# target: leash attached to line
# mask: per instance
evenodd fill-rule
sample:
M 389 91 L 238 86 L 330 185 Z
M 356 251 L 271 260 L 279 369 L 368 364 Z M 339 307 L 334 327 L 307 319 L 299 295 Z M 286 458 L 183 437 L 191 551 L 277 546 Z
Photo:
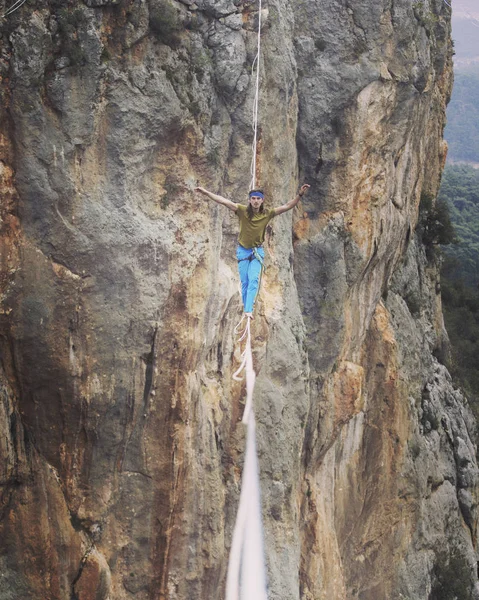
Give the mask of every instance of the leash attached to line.
M 242 322 L 246 318 L 246 326 L 241 336 L 238 341 L 240 342 L 246 339 L 245 349 L 241 356 L 242 361 L 237 371 L 233 374 L 233 378 L 237 381 L 241 381 L 244 379 L 239 375 L 244 369 L 246 373 L 246 389 L 247 395 L 244 413 L 242 420 L 242 424 L 248 424 L 249 415 L 252 409 L 254 388 L 256 377 L 253 366 L 251 340 L 251 319 L 247 317 L 243 317 L 235 329 L 236 332 Z

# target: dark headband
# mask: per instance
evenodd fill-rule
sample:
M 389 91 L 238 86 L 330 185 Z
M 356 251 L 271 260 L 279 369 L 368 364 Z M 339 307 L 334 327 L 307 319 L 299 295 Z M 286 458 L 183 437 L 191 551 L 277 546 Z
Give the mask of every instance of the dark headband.
M 253 190 L 249 192 L 249 197 L 255 196 L 264 199 L 264 195 L 261 191 L 255 190 Z

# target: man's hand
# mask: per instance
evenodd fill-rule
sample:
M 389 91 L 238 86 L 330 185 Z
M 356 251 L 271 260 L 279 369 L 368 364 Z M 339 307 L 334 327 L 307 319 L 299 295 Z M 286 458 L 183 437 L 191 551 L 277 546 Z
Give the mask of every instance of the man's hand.
M 302 197 L 308 190 L 310 187 L 310 185 L 308 184 L 303 184 L 300 189 L 298 195 Z
M 311 186 L 308 184 L 303 184 L 300 189 L 298 193 L 294 199 L 283 205 L 274 209 L 275 215 L 279 215 L 292 209 L 299 203 L 300 199 L 307 191 Z

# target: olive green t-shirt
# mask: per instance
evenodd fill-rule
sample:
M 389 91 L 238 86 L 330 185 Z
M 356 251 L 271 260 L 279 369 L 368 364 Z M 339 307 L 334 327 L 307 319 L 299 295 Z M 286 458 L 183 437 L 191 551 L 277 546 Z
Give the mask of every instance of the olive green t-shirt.
M 245 248 L 251 248 L 260 246 L 264 242 L 266 226 L 275 215 L 274 209 L 270 209 L 253 215 L 252 219 L 250 220 L 247 213 L 247 206 L 238 203 L 236 212 L 240 223 L 239 244 Z

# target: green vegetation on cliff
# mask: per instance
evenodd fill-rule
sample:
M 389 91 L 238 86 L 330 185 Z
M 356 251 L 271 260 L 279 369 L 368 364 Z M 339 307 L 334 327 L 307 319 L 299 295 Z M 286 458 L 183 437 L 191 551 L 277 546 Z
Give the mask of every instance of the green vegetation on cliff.
M 446 202 L 449 208 L 452 222 L 458 239 L 458 244 L 447 248 L 446 255 L 450 261 L 455 259 L 456 263 L 455 268 L 449 271 L 449 276 L 454 280 L 464 280 L 465 284 L 471 287 L 477 287 L 479 283 L 479 170 L 466 165 L 448 165 L 445 170 L 437 204 Z
M 452 361 L 451 370 L 470 394 L 479 399 L 479 291 L 466 285 L 462 280 L 458 280 L 453 276 L 457 262 L 446 258 L 441 274 L 441 287 L 445 322 L 452 348 Z
M 479 308 L 479 171 L 467 165 L 452 165 L 445 168 L 438 202 L 446 202 L 449 209 L 452 222 L 455 229 L 458 243 L 445 248 L 441 277 L 442 298 L 445 322 L 452 346 L 452 362 L 451 369 L 453 373 L 472 396 L 479 398 Z

